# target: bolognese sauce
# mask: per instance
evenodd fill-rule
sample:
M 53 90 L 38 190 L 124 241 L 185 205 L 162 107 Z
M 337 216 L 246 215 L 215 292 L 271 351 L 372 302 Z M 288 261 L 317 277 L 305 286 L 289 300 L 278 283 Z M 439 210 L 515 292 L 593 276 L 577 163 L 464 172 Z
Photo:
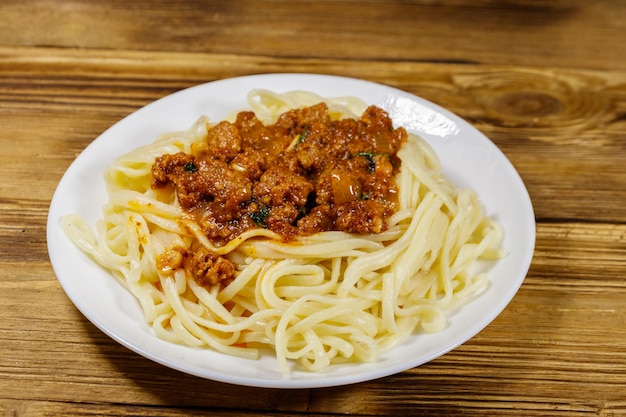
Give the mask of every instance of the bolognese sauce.
M 277 233 L 286 241 L 320 232 L 333 230 L 354 233 L 380 233 L 386 229 L 387 218 L 397 210 L 397 188 L 394 179 L 399 163 L 396 154 L 408 133 L 402 128 L 394 128 L 387 112 L 375 106 L 368 107 L 358 119 L 331 120 L 328 107 L 324 102 L 312 106 L 285 112 L 271 125 L 265 125 L 250 111 L 239 112 L 234 122 L 223 121 L 209 128 L 206 140 L 191 153 L 168 154 L 157 157 L 152 167 L 152 184 L 153 188 L 174 187 L 181 207 L 196 221 L 208 239 L 218 246 L 224 244 L 251 228 L 262 227 Z M 204 261 L 213 257 L 208 253 L 199 263 L 202 270 L 213 271 Z M 182 257 L 186 271 L 195 257 L 190 254 Z M 215 278 L 199 280 L 213 283 Z

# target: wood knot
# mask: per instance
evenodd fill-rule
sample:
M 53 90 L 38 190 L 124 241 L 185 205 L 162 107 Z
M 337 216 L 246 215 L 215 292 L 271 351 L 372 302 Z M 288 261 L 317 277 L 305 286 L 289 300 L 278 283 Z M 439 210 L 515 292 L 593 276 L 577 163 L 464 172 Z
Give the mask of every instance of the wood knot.
M 556 98 L 546 94 L 537 92 L 523 92 L 517 91 L 515 92 L 508 92 L 495 96 L 490 104 L 490 107 L 496 109 L 500 114 L 514 117 L 531 118 L 544 117 L 558 113 L 562 107 L 561 102 Z
M 487 132 L 515 130 L 515 136 L 561 143 L 574 143 L 582 140 L 581 133 L 609 120 L 613 117 L 610 96 L 605 93 L 607 86 L 606 81 L 591 74 L 563 72 L 530 69 L 524 70 L 507 69 L 463 74 L 455 76 L 455 81 L 469 94 L 477 105 L 474 109 L 474 113 L 465 116 L 472 122 Z M 593 143 L 599 145 L 603 143 L 594 137 Z M 590 143 L 589 138 L 585 138 L 586 144 Z

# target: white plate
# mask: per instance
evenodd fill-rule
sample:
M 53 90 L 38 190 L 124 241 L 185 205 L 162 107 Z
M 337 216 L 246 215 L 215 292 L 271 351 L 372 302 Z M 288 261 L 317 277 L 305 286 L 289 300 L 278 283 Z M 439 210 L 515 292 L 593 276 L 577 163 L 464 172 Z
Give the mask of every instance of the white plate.
M 432 360 L 465 342 L 487 326 L 508 304 L 523 282 L 533 255 L 535 236 L 534 213 L 527 191 L 516 170 L 499 149 L 480 132 L 452 113 L 423 99 L 399 90 L 366 81 L 332 76 L 304 74 L 268 74 L 222 80 L 193 87 L 163 98 L 137 111 L 111 127 L 86 148 L 68 169 L 59 184 L 50 206 L 47 235 L 50 258 L 61 285 L 76 307 L 96 326 L 112 338 L 137 353 L 168 367 L 208 379 L 248 386 L 287 388 L 309 388 L 341 385 L 370 380 L 400 372 Z M 336 365 L 322 373 L 295 372 L 286 377 L 280 373 L 275 358 L 267 356 L 255 361 L 231 357 L 206 349 L 195 349 L 166 342 L 155 337 L 146 323 L 136 300 L 109 275 L 73 245 L 60 228 L 60 217 L 75 212 L 94 224 L 101 214 L 101 208 L 107 198 L 102 173 L 115 158 L 141 145 L 151 142 L 161 133 L 186 129 L 202 114 L 213 120 L 221 120 L 234 111 L 246 108 L 246 94 L 255 87 L 277 91 L 308 90 L 327 97 L 351 95 L 386 109 L 396 125 L 401 125 L 430 142 L 441 159 L 445 174 L 460 187 L 471 187 L 477 191 L 488 214 L 502 224 L 505 232 L 504 246 L 511 253 L 488 270 L 491 286 L 480 297 L 449 317 L 448 327 L 439 334 L 416 335 L 383 355 L 377 363 Z

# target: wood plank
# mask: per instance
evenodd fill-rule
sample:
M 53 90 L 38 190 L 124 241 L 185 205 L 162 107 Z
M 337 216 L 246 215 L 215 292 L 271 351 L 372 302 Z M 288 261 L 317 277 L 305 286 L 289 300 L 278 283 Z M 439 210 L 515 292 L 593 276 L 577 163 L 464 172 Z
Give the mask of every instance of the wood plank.
M 52 416 L 62 415 L 68 417 L 78 416 L 82 417 L 93 416 L 100 416 L 104 417 L 113 416 L 120 417 L 127 416 L 174 417 L 194 415 L 200 417 L 204 416 L 225 417 L 230 416 L 245 417 L 252 416 L 275 417 L 284 416 L 284 413 L 266 412 L 261 413 L 253 411 L 249 412 L 234 410 L 191 408 L 182 408 L 151 406 L 132 406 L 113 404 L 81 404 L 83 403 L 32 401 L 24 402 L 0 400 L 0 412 L 4 411 L 6 415 L 16 415 L 21 417 Z M 609 416 L 616 417 L 624 414 L 624 408 L 611 406 L 598 408 L 587 404 L 580 404 L 574 407 L 558 404 L 543 408 L 541 406 L 529 409 L 528 404 L 513 405 L 509 408 L 494 408 L 501 404 L 484 401 L 479 404 L 473 403 L 452 405 L 443 411 L 438 398 L 433 398 L 431 404 L 415 404 L 407 403 L 403 415 L 407 416 L 420 415 L 438 416 L 451 415 L 486 415 L 481 413 L 486 409 L 489 415 L 508 416 L 519 416 L 521 411 L 528 417 L 573 416 Z M 341 416 L 346 414 L 332 412 L 321 414 L 309 412 L 305 413 L 289 413 L 290 416 L 306 415 L 311 417 L 332 416 Z M 490 404 L 493 408 L 487 408 Z
M 300 3 L 283 0 L 256 2 L 205 1 L 160 2 L 158 8 L 150 1 L 127 2 L 122 0 L 102 2 L 94 0 L 40 0 L 35 3 L 12 0 L 1 2 L 0 11 L 5 21 L 0 27 L 0 45 L 47 46 L 155 51 L 163 50 L 263 56 L 341 58 L 347 60 L 388 60 L 572 67 L 606 69 L 625 69 L 623 40 L 626 36 L 626 4 L 620 1 L 598 0 L 591 2 L 585 0 L 540 2 L 532 0 L 519 0 L 502 2 L 459 0 L 436 2 L 428 0 L 400 1 L 373 0 L 356 2 L 352 0 L 307 2 L 305 10 Z
M 3 415 L 25 417 L 57 416 L 72 417 L 87 417 L 91 416 L 104 417 L 121 417 L 126 416 L 143 417 L 186 417 L 191 415 L 201 417 L 242 417 L 257 416 L 262 415 L 255 411 L 247 412 L 239 410 L 196 408 L 175 408 L 171 406 L 144 406 L 112 404 L 90 404 L 71 402 L 25 401 L 13 401 L 0 399 L 0 413 L 4 411 Z M 263 412 L 262 417 L 280 417 L 286 414 L 278 412 Z M 307 416 L 318 417 L 322 415 L 306 413 Z M 306 415 L 299 413 L 290 413 L 290 415 Z M 333 414 L 322 414 L 327 417 Z
M 112 414 L 127 415 L 144 412 L 159 415 L 177 415 L 175 411 L 160 407 L 216 407 L 227 410 L 281 410 L 291 413 L 343 413 L 367 415 L 399 415 L 417 410 L 436 413 L 444 402 L 448 413 L 469 415 L 507 415 L 522 410 L 524 415 L 618 415 L 625 411 L 626 395 L 622 389 L 626 384 L 626 308 L 623 302 L 626 271 L 626 226 L 571 223 L 539 223 L 538 242 L 532 269 L 520 291 L 504 312 L 482 332 L 464 345 L 428 364 L 388 378 L 340 388 L 288 391 L 235 387 L 181 374 L 136 355 L 107 337 L 80 315 L 61 290 L 47 261 L 26 263 L 2 262 L 0 266 L 14 278 L 0 282 L 0 303 L 3 307 L 4 319 L 0 324 L 0 379 L 6 381 L 0 399 L 68 403 L 68 412 L 89 412 L 80 403 L 106 402 L 114 397 L 118 405 L 107 408 Z M 19 279 L 30 274 L 34 279 Z
M 49 198 L 63 171 L 83 148 L 109 126 L 138 108 L 169 93 L 206 81 L 224 77 L 273 71 L 304 72 L 314 67 L 317 72 L 348 75 L 387 84 L 421 96 L 451 110 L 470 122 L 494 141 L 516 166 L 527 186 L 534 203 L 537 218 L 626 222 L 626 172 L 622 168 L 626 163 L 626 143 L 623 138 L 626 125 L 626 77 L 625 73 L 530 68 L 518 69 L 494 66 L 412 64 L 397 62 L 346 63 L 332 60 L 256 59 L 200 54 L 183 56 L 176 53 L 146 53 L 140 58 L 130 52 L 86 51 L 28 48 L 24 49 L 0 48 L 0 68 L 6 75 L 0 88 L 0 118 L 5 132 L 2 141 L 19 140 L 20 146 L 9 147 L 0 157 L 0 172 L 13 178 L 13 182 L 2 184 L 4 197 L 18 195 L 36 179 L 42 187 L 41 198 Z M 43 169 L 32 172 L 22 161 L 34 157 Z M 18 199 L 5 202 L 9 211 L 24 204 Z M 47 140 L 48 131 L 55 135 L 55 141 Z

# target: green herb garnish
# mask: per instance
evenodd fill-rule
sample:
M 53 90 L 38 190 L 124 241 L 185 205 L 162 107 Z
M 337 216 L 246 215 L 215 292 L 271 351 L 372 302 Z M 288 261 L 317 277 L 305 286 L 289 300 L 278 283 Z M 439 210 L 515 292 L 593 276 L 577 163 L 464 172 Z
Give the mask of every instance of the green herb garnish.
M 270 209 L 266 206 L 263 206 L 262 208 L 250 214 L 250 217 L 253 222 L 258 226 L 263 228 L 267 228 L 266 219 L 269 214 Z
M 359 152 L 355 155 L 360 156 L 366 158 L 366 159 L 368 163 L 368 168 L 370 172 L 370 173 L 374 173 L 375 171 L 376 164 L 373 158 L 375 154 L 376 153 L 370 152 Z
M 310 126 L 305 126 L 304 130 L 303 131 L 299 136 L 298 139 L 298 143 L 302 143 L 306 140 L 310 133 Z

